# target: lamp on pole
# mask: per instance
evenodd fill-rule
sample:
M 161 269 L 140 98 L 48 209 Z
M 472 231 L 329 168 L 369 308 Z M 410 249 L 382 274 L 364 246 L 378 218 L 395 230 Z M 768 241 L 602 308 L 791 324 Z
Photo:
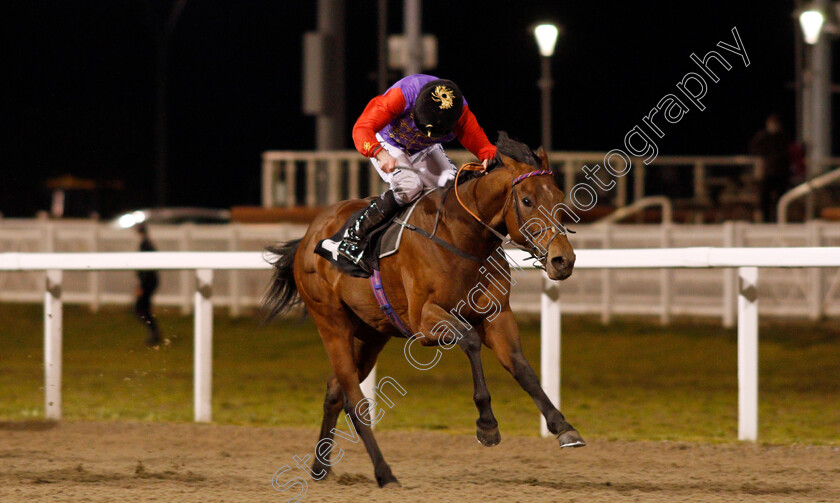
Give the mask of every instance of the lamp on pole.
M 805 70 L 803 74 L 802 111 L 802 138 L 806 146 L 807 154 L 807 166 L 806 179 L 810 179 L 820 174 L 825 163 L 831 152 L 831 50 L 829 34 L 838 30 L 828 17 L 830 4 L 827 0 L 816 0 L 800 11 L 798 18 L 806 45 Z M 814 218 L 814 204 L 813 195 L 809 195 L 806 201 L 806 219 Z
M 542 146 L 547 151 L 551 151 L 551 90 L 553 86 L 553 82 L 551 78 L 551 57 L 553 56 L 557 39 L 559 34 L 559 28 L 554 24 L 547 23 L 537 25 L 534 29 L 534 34 L 538 44 L 541 57 L 541 77 L 537 84 L 541 88 L 542 100 Z

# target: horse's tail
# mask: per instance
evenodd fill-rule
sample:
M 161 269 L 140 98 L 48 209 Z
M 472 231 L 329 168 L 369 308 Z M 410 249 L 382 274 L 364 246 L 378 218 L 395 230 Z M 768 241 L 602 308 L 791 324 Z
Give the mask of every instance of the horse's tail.
M 269 260 L 275 269 L 271 282 L 263 300 L 263 310 L 265 314 L 265 321 L 267 322 L 283 314 L 301 301 L 293 273 L 294 259 L 302 239 L 299 239 L 266 247 L 266 251 L 277 256 L 275 260 Z

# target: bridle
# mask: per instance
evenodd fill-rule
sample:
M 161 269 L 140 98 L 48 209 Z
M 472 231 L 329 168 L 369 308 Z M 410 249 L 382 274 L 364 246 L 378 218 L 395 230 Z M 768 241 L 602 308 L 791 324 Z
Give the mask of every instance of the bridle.
M 545 252 L 540 252 L 539 248 L 529 240 L 526 240 L 527 245 L 522 245 L 503 235 L 488 225 L 477 215 L 466 206 L 460 197 L 458 190 L 458 181 L 462 170 L 473 171 L 482 171 L 485 167 L 480 163 L 472 162 L 463 164 L 457 171 L 454 186 L 456 196 L 460 205 L 477 221 L 501 241 L 505 245 L 510 245 L 527 253 L 536 260 L 534 267 L 544 270 L 549 248 L 552 242 L 559 236 L 574 232 L 561 224 L 549 226 L 544 226 L 538 229 L 540 234 L 551 229 L 554 233 L 544 248 Z M 516 186 L 526 179 L 535 176 L 553 175 L 553 171 L 549 170 L 535 170 L 516 177 L 511 183 L 511 189 L 502 210 L 503 219 L 512 198 L 518 228 L 522 229 L 523 223 Z

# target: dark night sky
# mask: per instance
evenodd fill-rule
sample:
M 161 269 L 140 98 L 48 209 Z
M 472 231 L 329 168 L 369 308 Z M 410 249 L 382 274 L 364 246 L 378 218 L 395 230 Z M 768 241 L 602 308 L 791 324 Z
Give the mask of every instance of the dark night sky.
M 769 111 L 779 110 L 790 130 L 794 125 L 794 92 L 787 86 L 794 78 L 792 1 L 739 2 L 517 1 L 424 1 L 424 32 L 439 36 L 439 67 L 431 73 L 457 81 L 492 140 L 500 128 L 536 147 L 539 140 L 539 60 L 529 26 L 538 19 L 555 19 L 566 27 L 554 59 L 554 148 L 560 150 L 606 150 L 620 146 L 625 135 L 687 71 L 696 71 L 689 54 L 703 55 L 721 40 L 732 42 L 731 27 L 737 26 L 752 62 L 748 69 L 733 55 L 733 70 L 724 73 L 705 98 L 706 112 L 693 110 L 658 142 L 661 154 L 740 154 Z M 63 1 L 6 0 L 1 8 L 5 91 L 2 99 L 3 179 L 0 183 L 0 212 L 8 216 L 27 216 L 46 207 L 45 178 L 66 173 L 103 179 L 123 178 L 129 186 L 121 201 L 127 207 L 149 205 L 153 202 L 154 46 L 139 0 Z M 314 119 L 301 114 L 301 33 L 315 28 L 316 1 L 254 0 L 247 1 L 190 0 L 177 26 L 170 52 L 170 130 L 169 205 L 225 206 L 259 203 L 260 153 L 270 149 L 313 149 Z M 347 0 L 347 148 L 353 120 L 376 91 L 376 0 Z M 390 33 L 402 31 L 401 2 L 391 2 Z M 162 16 L 172 1 L 152 2 Z

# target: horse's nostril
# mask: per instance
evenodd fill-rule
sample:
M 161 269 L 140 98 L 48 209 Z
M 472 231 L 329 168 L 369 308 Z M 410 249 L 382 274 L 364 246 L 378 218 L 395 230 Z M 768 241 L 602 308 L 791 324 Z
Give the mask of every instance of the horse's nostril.
M 565 267 L 566 262 L 564 258 L 562 257 L 555 257 L 551 259 L 552 266 L 557 269 L 561 269 Z

